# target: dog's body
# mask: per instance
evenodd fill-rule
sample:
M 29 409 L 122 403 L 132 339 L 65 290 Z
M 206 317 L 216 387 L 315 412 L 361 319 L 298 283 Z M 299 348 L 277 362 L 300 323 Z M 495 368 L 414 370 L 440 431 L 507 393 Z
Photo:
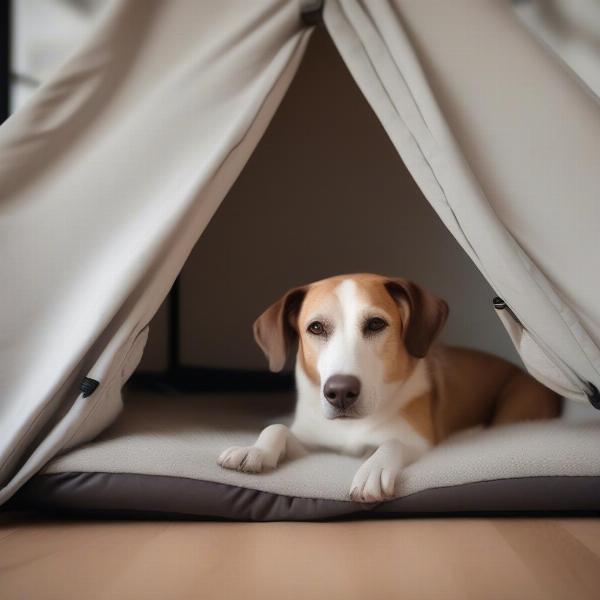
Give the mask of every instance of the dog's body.
M 522 420 L 550 418 L 560 414 L 560 398 L 507 361 L 480 352 L 432 345 L 445 322 L 448 311 L 445 302 L 409 281 L 366 274 L 330 278 L 292 290 L 260 316 L 255 323 L 255 338 L 268 357 L 271 370 L 277 371 L 283 368 L 289 346 L 298 339 L 296 366 L 297 404 L 293 426 L 272 425 L 262 432 L 254 446 L 230 448 L 221 454 L 218 462 L 224 467 L 253 473 L 275 467 L 284 456 L 294 456 L 309 449 L 326 448 L 347 454 L 368 456 L 354 477 L 350 492 L 353 500 L 371 502 L 393 497 L 398 476 L 402 469 L 450 434 L 473 426 L 505 424 Z

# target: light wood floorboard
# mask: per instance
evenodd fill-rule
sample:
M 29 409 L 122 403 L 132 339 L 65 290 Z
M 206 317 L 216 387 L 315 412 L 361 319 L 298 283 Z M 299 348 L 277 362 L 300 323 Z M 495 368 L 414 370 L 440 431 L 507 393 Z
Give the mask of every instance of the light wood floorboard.
M 0 599 L 84 599 L 88 600 L 143 599 L 283 599 L 372 600 L 393 598 L 412 599 L 484 599 L 597 600 L 600 596 L 600 519 L 414 519 L 324 523 L 284 523 L 118 522 L 40 521 L 0 522 Z

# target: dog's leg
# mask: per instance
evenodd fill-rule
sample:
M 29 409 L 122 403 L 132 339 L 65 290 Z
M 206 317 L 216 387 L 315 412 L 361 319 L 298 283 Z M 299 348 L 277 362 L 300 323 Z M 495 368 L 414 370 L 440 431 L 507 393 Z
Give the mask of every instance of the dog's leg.
M 254 445 L 245 447 L 234 446 L 227 449 L 218 457 L 218 464 L 224 468 L 251 473 L 259 473 L 265 470 L 274 469 L 285 455 L 301 453 L 301 446 L 297 439 L 291 434 L 286 426 L 281 424 L 275 424 L 269 426 L 262 431 Z
M 490 423 L 492 426 L 505 425 L 522 421 L 548 419 L 560 417 L 562 402 L 559 395 L 547 388 L 527 374 L 519 370 L 515 370 L 514 374 L 505 382 L 498 395 Z
M 359 502 L 377 502 L 394 497 L 397 479 L 403 468 L 417 458 L 399 440 L 389 440 L 380 445 L 377 449 L 361 466 L 356 473 L 351 484 L 350 493 L 352 500 Z

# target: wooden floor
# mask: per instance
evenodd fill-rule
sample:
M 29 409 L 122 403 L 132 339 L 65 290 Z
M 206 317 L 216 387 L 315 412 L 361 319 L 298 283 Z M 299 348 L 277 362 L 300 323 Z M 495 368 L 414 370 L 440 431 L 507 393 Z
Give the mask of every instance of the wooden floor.
M 560 599 L 579 600 L 600 598 L 600 519 L 427 519 L 295 524 L 291 523 L 256 524 L 160 522 L 38 522 L 0 520 L 0 599 L 161 599 L 302 599 L 321 598 L 329 600 L 424 599 Z

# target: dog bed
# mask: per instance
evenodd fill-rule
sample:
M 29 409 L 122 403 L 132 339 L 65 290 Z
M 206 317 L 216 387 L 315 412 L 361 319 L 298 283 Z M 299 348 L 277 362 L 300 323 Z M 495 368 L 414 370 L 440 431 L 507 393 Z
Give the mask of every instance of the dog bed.
M 94 441 L 56 458 L 20 492 L 19 500 L 29 506 L 145 516 L 171 516 L 260 520 L 298 520 L 323 519 L 362 514 L 488 513 L 546 511 L 595 511 L 600 510 L 600 420 L 563 418 L 552 422 L 529 423 L 488 430 L 468 431 L 447 441 L 404 470 L 398 489 L 399 498 L 383 503 L 366 505 L 353 502 L 347 497 L 351 480 L 361 461 L 357 458 L 322 452 L 284 463 L 275 471 L 254 475 L 224 470 L 215 463 L 220 452 L 229 445 L 251 445 L 260 429 L 268 423 L 289 421 L 294 397 L 283 394 L 220 394 L 182 395 L 137 393 L 128 395 L 123 412 L 115 424 Z

